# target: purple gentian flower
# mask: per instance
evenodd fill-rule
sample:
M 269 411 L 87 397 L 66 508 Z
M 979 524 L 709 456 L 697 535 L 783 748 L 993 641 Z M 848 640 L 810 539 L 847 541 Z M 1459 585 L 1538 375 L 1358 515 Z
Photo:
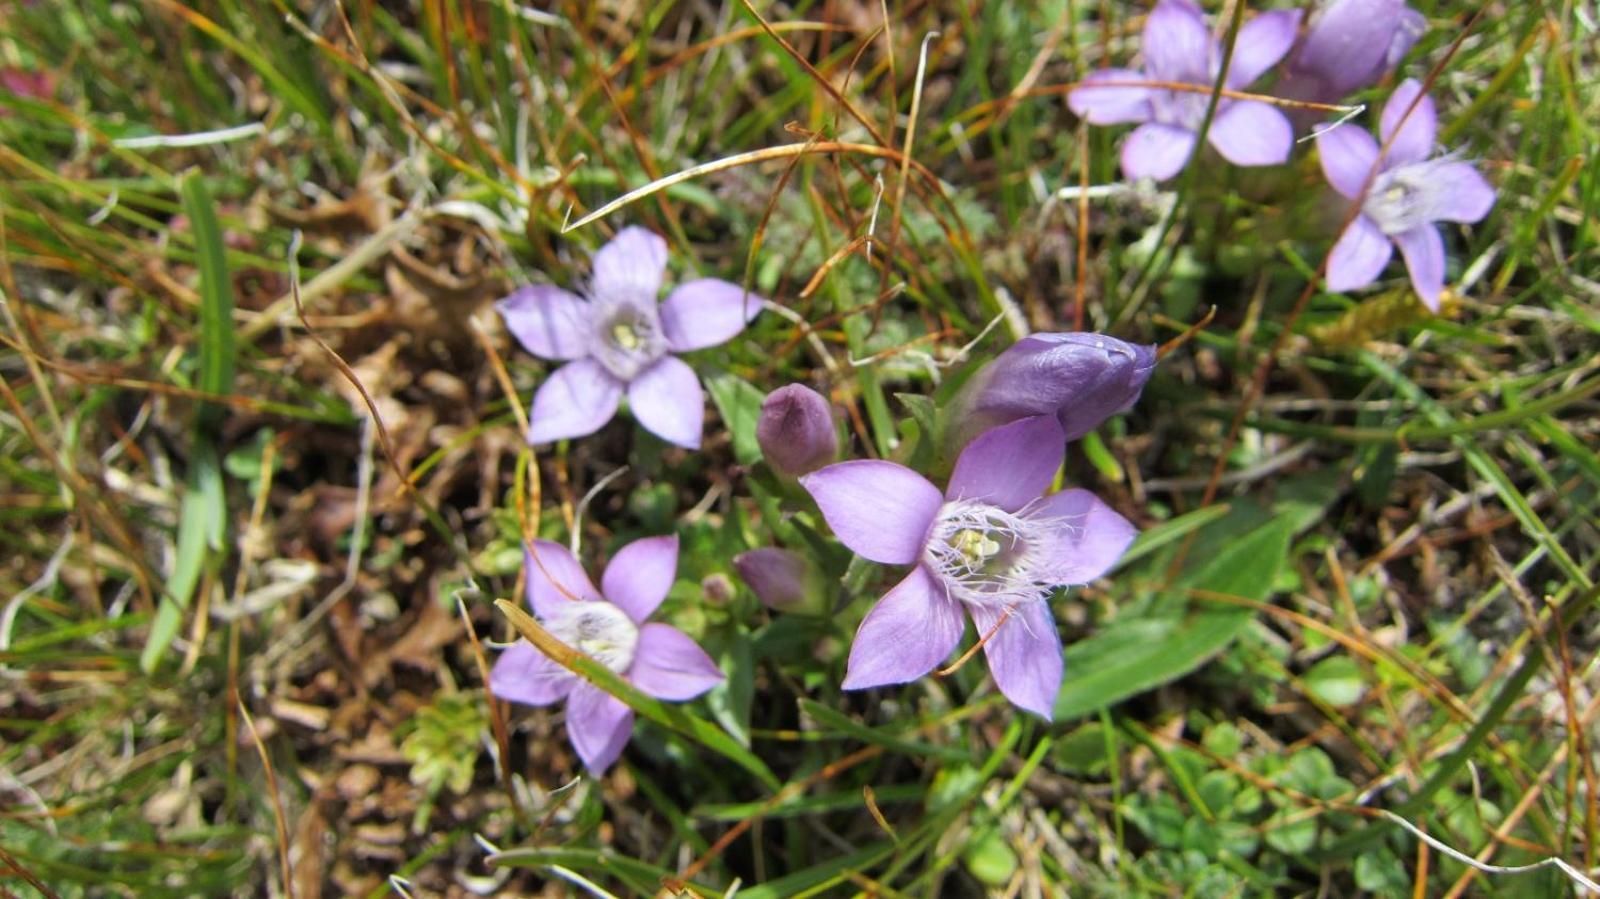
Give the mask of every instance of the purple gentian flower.
M 861 689 L 916 680 L 940 664 L 961 639 L 966 615 L 972 618 L 980 637 L 1000 627 L 984 646 L 997 686 L 1012 703 L 1050 719 L 1062 676 L 1062 645 L 1046 601 L 1057 586 L 1084 584 L 1104 574 L 1121 556 L 1137 532 L 1130 523 L 1087 490 L 1073 489 L 1045 496 L 1063 457 L 1064 432 L 1054 416 L 1034 416 L 990 431 L 973 441 L 960 456 L 944 493 L 911 469 L 888 461 L 858 460 L 835 464 L 800 478 L 840 541 L 863 558 L 886 564 L 914 564 L 913 570 L 872 608 L 860 625 L 851 649 L 844 689 Z
M 765 300 L 728 281 L 704 277 L 678 285 L 663 302 L 657 303 L 667 259 L 666 241 L 642 227 L 626 227 L 594 255 L 592 280 L 587 299 L 548 284 L 524 287 L 496 304 L 510 331 L 527 350 L 545 359 L 571 361 L 553 373 L 535 393 L 527 438 L 532 444 L 592 434 L 612 418 L 625 389 L 634 417 L 649 431 L 674 444 L 693 449 L 700 446 L 705 399 L 695 372 L 673 354 L 719 345 L 737 335 L 760 310 Z
M 1437 311 L 1445 274 L 1445 254 L 1442 236 L 1434 222 L 1479 222 L 1495 202 L 1495 190 L 1471 164 L 1449 156 L 1432 157 L 1437 124 L 1434 104 L 1415 79 L 1409 79 L 1395 89 L 1380 117 L 1380 133 L 1388 148 L 1380 161 L 1380 145 L 1365 130 L 1346 124 L 1317 135 L 1317 144 L 1325 177 L 1339 194 L 1361 203 L 1360 211 L 1340 237 L 1327 260 L 1326 283 L 1330 291 L 1342 292 L 1365 286 L 1374 282 L 1392 257 L 1391 240 L 1400 247 L 1416 293 L 1431 310 Z
M 1287 98 L 1335 104 L 1352 92 L 1377 82 L 1403 58 L 1425 30 L 1425 17 L 1408 7 L 1404 0 L 1330 0 L 1313 13 L 1307 31 L 1285 61 L 1277 92 Z
M 1014 343 L 970 378 L 953 403 L 951 435 L 953 446 L 960 447 L 988 429 L 1034 415 L 1053 415 L 1059 420 L 1067 441 L 1076 440 L 1098 427 L 1105 419 L 1128 410 L 1139 397 L 1158 360 L 1155 345 L 1137 345 L 1095 332 L 1043 332 L 1030 335 Z
M 1186 0 L 1161 0 L 1147 17 L 1142 38 L 1145 70 L 1103 69 L 1090 74 L 1068 97 L 1069 108 L 1092 124 L 1143 123 L 1124 142 L 1121 157 L 1122 170 L 1128 178 L 1168 179 L 1181 170 L 1191 155 L 1222 61 L 1222 46 L 1206 26 L 1199 7 Z M 1243 167 L 1284 163 L 1292 149 L 1293 133 L 1289 121 L 1277 108 L 1260 101 L 1222 98 L 1207 133 L 1208 141 L 1227 160 Z M 1241 91 L 1283 58 L 1294 42 L 1301 11 L 1279 10 L 1259 14 L 1240 28 L 1224 88 Z M 1201 90 L 1181 91 L 1137 84 L 1152 81 L 1198 85 Z M 1095 82 L 1115 82 L 1122 86 L 1093 86 Z
M 684 633 L 667 624 L 645 622 L 665 598 L 675 577 L 678 557 L 677 536 L 639 539 L 618 550 L 601 577 L 601 591 L 596 589 L 575 557 L 559 544 L 537 539 L 527 556 L 527 598 L 541 624 L 562 643 L 593 658 L 647 694 L 663 700 L 684 701 L 700 695 L 724 680 L 721 672 L 708 655 Z M 589 771 L 599 776 L 617 759 L 632 733 L 633 713 L 624 703 L 550 659 L 533 645 L 521 640 L 502 653 L 490 673 L 489 688 L 500 699 L 540 706 L 567 700 L 566 724 L 570 741 Z

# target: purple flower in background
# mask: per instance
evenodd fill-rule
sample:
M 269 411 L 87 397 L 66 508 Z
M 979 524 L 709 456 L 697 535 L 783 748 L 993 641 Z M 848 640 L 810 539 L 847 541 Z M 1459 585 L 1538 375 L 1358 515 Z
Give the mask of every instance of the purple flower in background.
M 1076 488 L 1045 496 L 1063 457 L 1063 431 L 1054 416 L 1035 416 L 986 432 L 961 453 L 944 493 L 911 469 L 888 461 L 858 460 L 835 464 L 800 478 L 840 541 L 863 558 L 886 564 L 914 564 L 912 571 L 870 610 L 854 637 L 844 689 L 859 689 L 911 681 L 933 670 L 957 645 L 970 615 L 981 638 L 999 626 L 984 648 L 998 688 L 1012 703 L 1050 719 L 1062 676 L 1062 646 L 1046 600 L 1057 586 L 1084 584 L 1104 574 L 1121 556 L 1137 532 L 1131 524 L 1088 491 Z
M 1405 0 L 1332 0 L 1314 11 L 1305 35 L 1286 59 L 1277 92 L 1287 98 L 1334 104 L 1356 90 L 1376 83 L 1403 58 L 1425 30 L 1425 17 L 1406 6 Z
M 838 452 L 838 436 L 829 402 L 821 394 L 801 384 L 790 384 L 774 391 L 765 398 L 756 428 L 757 440 L 767 461 L 778 473 L 798 477 L 834 461 Z
M 526 557 L 527 598 L 541 624 L 562 643 L 593 658 L 647 694 L 663 700 L 684 701 L 700 695 L 724 680 L 721 672 L 705 652 L 686 635 L 670 625 L 645 622 L 665 598 L 676 574 L 678 551 L 677 536 L 638 539 L 618 551 L 602 575 L 601 590 L 596 590 L 576 558 L 564 546 L 538 539 Z M 633 713 L 624 703 L 555 662 L 526 641 L 519 641 L 501 654 L 490 673 L 489 688 L 500 699 L 540 706 L 567 700 L 566 724 L 570 741 L 589 771 L 599 776 L 617 759 L 632 733 Z
M 545 359 L 570 361 L 552 374 L 535 393 L 527 438 L 532 444 L 592 434 L 611 419 L 625 390 L 634 416 L 644 428 L 672 443 L 692 449 L 700 447 L 705 398 L 693 369 L 672 354 L 718 345 L 737 335 L 760 310 L 764 300 L 725 280 L 706 278 L 681 283 L 661 303 L 657 302 L 667 258 L 666 241 L 642 227 L 626 227 L 596 253 L 587 299 L 548 284 L 522 288 L 496 304 L 510 331 L 527 350 Z
M 1145 70 L 1103 69 L 1090 74 L 1068 97 L 1069 108 L 1095 125 L 1142 122 L 1124 143 L 1121 156 L 1122 170 L 1129 179 L 1147 177 L 1162 181 L 1180 172 L 1193 152 L 1211 93 L 1222 64 L 1222 44 L 1209 32 L 1199 8 L 1187 0 L 1161 0 L 1147 17 L 1142 38 Z M 1207 132 L 1208 140 L 1224 158 L 1242 167 L 1284 163 L 1292 149 L 1293 135 L 1290 123 L 1280 111 L 1265 102 L 1222 98 Z M 1241 91 L 1283 58 L 1294 42 L 1301 11 L 1279 10 L 1257 15 L 1239 29 L 1224 88 Z M 1151 81 L 1186 83 L 1202 89 L 1188 92 L 1138 84 Z M 1095 82 L 1115 82 L 1122 86 L 1095 86 Z
M 953 403 L 952 445 L 959 448 L 988 429 L 1033 415 L 1053 415 L 1058 419 L 1067 441 L 1079 439 L 1111 416 L 1127 411 L 1139 397 L 1157 362 L 1156 346 L 1132 344 L 1094 332 L 1033 333 L 1009 347 L 970 379 Z
M 761 603 L 774 611 L 822 614 L 828 610 L 828 592 L 819 572 L 806 558 L 789 550 L 773 547 L 762 547 L 743 552 L 733 558 L 733 566 Z
M 1416 80 L 1410 78 L 1395 89 L 1380 117 L 1380 134 L 1389 148 L 1380 161 L 1380 146 L 1367 131 L 1345 124 L 1318 135 L 1317 144 L 1325 177 L 1338 193 L 1361 204 L 1360 210 L 1334 246 L 1327 261 L 1327 288 L 1337 292 L 1359 288 L 1374 282 L 1392 257 L 1391 240 L 1399 246 L 1416 293 L 1431 310 L 1437 311 L 1445 274 L 1445 253 L 1442 235 L 1434 223 L 1443 221 L 1469 223 L 1481 220 L 1495 203 L 1495 190 L 1471 164 L 1449 156 L 1432 157 L 1437 124 L 1435 106 Z

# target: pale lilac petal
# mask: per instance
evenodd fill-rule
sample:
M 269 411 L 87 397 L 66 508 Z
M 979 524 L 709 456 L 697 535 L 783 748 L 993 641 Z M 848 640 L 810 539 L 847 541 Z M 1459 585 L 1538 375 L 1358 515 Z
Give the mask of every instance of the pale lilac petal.
M 1065 436 L 1057 418 L 1052 415 L 1037 415 L 988 430 L 965 448 L 958 458 L 946 492 L 946 499 L 980 500 L 1009 511 L 1015 511 L 1038 498 L 1047 490 L 1062 462 L 1065 451 Z
M 1423 224 L 1396 236 L 1395 241 L 1399 246 L 1416 293 L 1430 310 L 1437 312 L 1439 307 L 1439 297 L 1444 285 L 1445 273 L 1445 253 L 1442 236 L 1437 228 L 1430 224 Z
M 1386 69 L 1395 67 L 1405 56 L 1427 30 L 1427 19 L 1419 12 L 1402 6 L 1385 55 L 1384 64 Z
M 1363 187 L 1371 175 L 1378 156 L 1379 144 L 1366 130 L 1347 124 L 1343 124 L 1321 133 L 1315 139 L 1323 172 L 1330 185 L 1345 198 L 1354 199 L 1360 196 Z
M 872 561 L 888 564 L 906 564 L 916 559 L 924 546 L 927 532 L 944 501 L 939 489 L 915 472 L 897 463 L 875 460 L 854 460 L 827 466 L 798 480 L 811 495 L 838 539 L 850 550 Z
M 1329 291 L 1342 292 L 1364 287 L 1376 280 L 1392 256 L 1392 245 L 1384 233 L 1366 215 L 1358 215 L 1342 235 L 1329 254 L 1326 270 L 1326 286 Z
M 851 690 L 909 682 L 927 674 L 949 656 L 963 633 L 965 625 L 960 603 L 950 598 L 923 566 L 919 565 L 872 608 L 862 622 L 853 642 L 842 687 Z
M 746 292 L 741 285 L 714 278 L 703 278 L 682 283 L 671 292 L 660 307 L 660 320 L 669 348 L 675 352 L 684 352 L 719 345 L 738 335 L 763 308 L 764 298 L 754 293 Z
M 489 687 L 492 694 L 503 700 L 538 706 L 549 705 L 567 697 L 578 677 L 526 641 L 518 641 L 500 654 L 490 672 Z
M 568 604 L 574 601 L 599 601 L 602 595 L 594 586 L 580 563 L 564 545 L 538 538 L 525 552 L 525 574 L 527 598 L 536 615 L 543 620 L 554 617 Z
M 634 301 L 654 301 L 659 294 L 667 261 L 667 244 L 661 237 L 640 226 L 629 226 L 621 231 L 594 255 L 591 295 Z
M 1145 58 L 1145 69 L 1155 80 L 1203 83 L 1211 79 L 1213 72 L 1211 65 L 1218 46 L 1206 26 L 1200 9 L 1186 0 L 1161 0 L 1148 16 L 1144 27 L 1141 47 Z
M 643 623 L 664 600 L 674 580 L 678 561 L 679 543 L 676 534 L 635 540 L 620 549 L 610 561 L 602 576 L 601 587 L 606 599 L 620 608 L 636 623 Z
M 581 680 L 573 688 L 566 704 L 566 723 L 570 741 L 591 774 L 599 777 L 616 761 L 631 736 L 634 714 L 624 703 L 592 684 Z
M 691 449 L 699 449 L 704 416 L 704 396 L 697 377 L 692 368 L 675 356 L 664 356 L 630 383 L 627 391 L 632 414 L 646 430 L 671 443 Z
M 562 439 L 585 436 L 599 430 L 613 417 L 619 404 L 623 385 L 593 358 L 586 357 L 569 362 L 550 375 L 535 393 L 526 440 L 531 444 L 540 444 Z
M 1495 190 L 1473 165 L 1465 162 L 1438 163 L 1430 174 L 1428 209 L 1432 220 L 1471 223 L 1479 221 L 1487 215 L 1497 199 Z
M 1093 124 L 1102 125 L 1148 121 L 1152 114 L 1149 88 L 1136 86 L 1092 87 L 1099 82 L 1118 82 L 1135 83 L 1150 80 L 1146 73 L 1125 69 L 1103 69 L 1091 73 L 1083 78 L 1078 87 L 1068 93 L 1068 106 L 1075 114 Z
M 588 304 L 576 295 L 550 285 L 534 285 L 519 289 L 496 304 L 507 328 L 525 349 L 539 357 L 555 360 L 575 359 L 587 355 L 590 336 L 588 321 Z
M 1207 133 L 1209 142 L 1225 158 L 1236 165 L 1245 166 L 1277 165 L 1286 161 L 1293 146 L 1293 129 L 1287 118 L 1276 108 L 1258 101 L 1239 100 L 1228 104 L 1217 113 Z
M 1414 79 L 1407 79 L 1393 91 L 1382 112 L 1380 120 L 1380 134 L 1389 148 L 1384 161 L 1384 168 L 1389 169 L 1405 164 L 1425 160 L 1432 154 L 1437 126 L 1437 116 L 1433 99 L 1423 94 L 1421 83 Z M 1411 104 L 1417 100 L 1414 110 Z
M 1285 56 L 1295 42 L 1302 12 L 1298 10 L 1276 10 L 1258 14 L 1241 27 L 1236 39 L 1227 81 L 1228 87 L 1242 89 L 1255 81 Z
M 1091 492 L 1083 489 L 1069 489 L 1050 496 L 1031 512 L 1029 518 L 1054 520 L 1053 543 L 1049 548 L 1052 578 L 1059 584 L 1068 585 L 1086 584 L 1104 575 L 1119 561 L 1139 532 L 1132 524 Z
M 699 696 L 722 682 L 725 678 L 715 663 L 690 637 L 672 626 L 659 623 L 648 623 L 641 628 L 634 662 L 628 673 L 628 679 L 642 691 L 656 698 L 671 701 L 683 701 Z
M 1196 134 L 1175 126 L 1157 123 L 1146 123 L 1133 131 L 1124 143 L 1121 152 L 1121 166 L 1126 177 L 1136 180 L 1147 177 L 1158 181 L 1168 179 L 1182 170 L 1195 146 Z
M 968 608 L 981 639 L 998 625 L 998 629 L 984 646 L 991 672 L 1001 693 L 1014 704 L 1050 720 L 1063 675 L 1063 652 L 1055 622 L 1045 602 L 1028 602 L 1016 607 L 1003 623 L 999 623 L 1005 609 L 969 604 Z

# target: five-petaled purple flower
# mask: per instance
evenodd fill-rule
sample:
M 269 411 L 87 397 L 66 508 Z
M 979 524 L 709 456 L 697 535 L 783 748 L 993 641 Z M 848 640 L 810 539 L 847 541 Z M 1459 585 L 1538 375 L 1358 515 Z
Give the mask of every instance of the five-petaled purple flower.
M 989 431 L 972 442 L 960 455 L 944 493 L 913 470 L 888 461 L 858 460 L 831 465 L 801 478 L 837 537 L 850 549 L 873 562 L 916 566 L 869 611 L 855 636 L 843 688 L 859 689 L 911 681 L 929 672 L 950 654 L 965 629 L 963 609 L 973 620 L 980 637 L 996 631 L 984 647 L 998 688 L 1012 703 L 1050 719 L 1064 666 L 1060 639 L 1046 600 L 1058 586 L 1088 583 L 1111 569 L 1137 533 L 1130 523 L 1087 490 L 1073 489 L 1045 496 L 1064 454 L 1064 431 L 1055 416 L 1039 414 Z
M 1437 120 L 1434 104 L 1415 79 L 1409 79 L 1397 87 L 1382 111 L 1379 131 L 1388 147 L 1380 160 L 1380 146 L 1367 131 L 1345 124 L 1318 135 L 1317 144 L 1325 177 L 1338 193 L 1361 204 L 1360 210 L 1334 246 L 1328 258 L 1326 280 L 1330 291 L 1348 291 L 1374 282 L 1393 256 L 1390 240 L 1399 246 L 1417 294 L 1430 309 L 1437 311 L 1445 274 L 1445 247 L 1435 221 L 1473 223 L 1485 217 L 1495 201 L 1495 191 L 1471 164 L 1449 156 L 1432 157 Z
M 1181 171 L 1195 149 L 1198 133 L 1223 61 L 1221 43 L 1209 32 L 1199 8 L 1187 0 L 1161 0 L 1147 17 L 1142 38 L 1145 70 L 1105 69 L 1090 74 L 1068 97 L 1069 108 L 1093 124 L 1143 123 L 1124 142 L 1121 157 L 1122 170 L 1129 179 L 1148 177 L 1161 181 Z M 1292 149 L 1293 135 L 1289 121 L 1277 108 L 1260 101 L 1222 98 L 1206 134 L 1210 143 L 1227 160 L 1243 167 L 1284 163 Z M 1244 89 L 1277 63 L 1294 44 L 1301 11 L 1279 10 L 1257 15 L 1240 28 L 1223 88 L 1236 91 Z M 1182 83 L 1199 86 L 1195 91 L 1139 85 L 1150 81 Z M 1115 82 L 1118 86 L 1096 86 L 1097 82 Z
M 1334 103 L 1358 89 L 1375 83 L 1404 57 L 1426 28 L 1425 17 L 1408 7 L 1405 0 L 1331 0 L 1313 12 L 1306 33 L 1284 62 L 1282 77 L 1275 92 L 1290 99 Z
M 646 693 L 662 700 L 683 701 L 700 695 L 723 681 L 722 673 L 702 649 L 680 630 L 663 623 L 645 623 L 666 596 L 675 576 L 678 557 L 677 536 L 638 539 L 618 551 L 602 575 L 600 591 L 596 589 L 575 557 L 559 544 L 538 539 L 528 554 L 526 573 L 528 600 L 541 624 L 562 643 L 593 658 Z M 587 769 L 598 777 L 617 759 L 632 733 L 633 713 L 624 703 L 555 662 L 527 642 L 518 641 L 498 658 L 489 676 L 490 689 L 498 698 L 540 706 L 566 699 L 568 736 Z
M 694 449 L 700 446 L 705 397 L 693 369 L 671 354 L 715 346 L 735 337 L 760 310 L 765 300 L 727 281 L 705 277 L 680 284 L 658 305 L 667 252 L 666 241 L 642 227 L 626 227 L 595 254 L 587 300 L 550 284 L 523 287 L 497 304 L 509 330 L 531 353 L 550 360 L 571 360 L 546 379 L 534 396 L 527 439 L 534 444 L 591 434 L 612 419 L 625 389 L 634 416 L 647 430 L 674 444 Z

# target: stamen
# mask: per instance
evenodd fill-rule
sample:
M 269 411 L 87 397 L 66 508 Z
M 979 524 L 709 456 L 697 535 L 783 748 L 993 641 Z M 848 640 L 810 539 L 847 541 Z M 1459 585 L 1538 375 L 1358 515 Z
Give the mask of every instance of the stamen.
M 590 601 L 578 601 L 565 604 L 545 623 L 548 631 L 563 643 L 593 658 L 614 672 L 621 673 L 631 666 L 637 646 L 639 634 L 637 626 L 620 608 L 608 602 Z
M 1005 605 L 1046 599 L 1058 582 L 1050 576 L 1044 548 L 1048 533 L 1059 522 L 1027 516 L 1026 511 L 1015 513 L 978 501 L 956 500 L 945 504 L 929 535 L 924 554 L 927 562 L 952 598 L 983 605 Z

